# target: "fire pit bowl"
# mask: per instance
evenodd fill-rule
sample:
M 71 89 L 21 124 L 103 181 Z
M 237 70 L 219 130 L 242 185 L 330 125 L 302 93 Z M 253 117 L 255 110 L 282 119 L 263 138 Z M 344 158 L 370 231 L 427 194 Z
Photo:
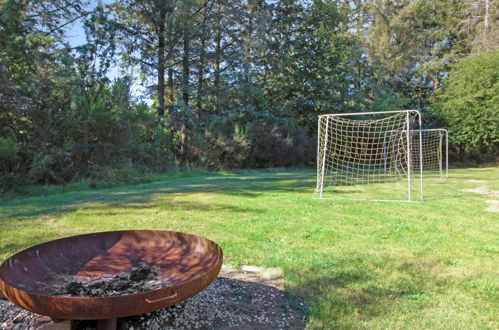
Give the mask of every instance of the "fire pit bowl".
M 126 230 L 95 233 L 64 238 L 37 245 L 17 253 L 5 261 L 0 267 L 0 287 L 5 297 L 20 307 L 35 313 L 59 319 L 82 320 L 95 320 L 112 319 L 142 314 L 171 306 L 196 294 L 208 286 L 217 276 L 221 268 L 223 257 L 222 249 L 215 243 L 205 238 L 189 234 L 167 231 L 143 230 Z M 75 297 L 68 295 L 57 295 L 52 284 L 62 277 L 77 277 L 82 282 L 108 278 L 129 271 L 134 267 L 144 263 L 157 269 L 157 279 L 161 285 L 158 289 L 130 294 L 98 297 Z

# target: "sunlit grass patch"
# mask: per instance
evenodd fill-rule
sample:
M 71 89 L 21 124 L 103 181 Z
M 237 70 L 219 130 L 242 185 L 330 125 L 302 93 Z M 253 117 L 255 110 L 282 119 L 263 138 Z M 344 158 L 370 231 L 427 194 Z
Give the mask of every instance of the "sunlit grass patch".
M 477 168 L 452 170 L 449 180 L 432 179 L 427 185 L 428 200 L 422 203 L 383 203 L 342 200 L 314 200 L 315 174 L 314 170 L 240 171 L 236 173 L 208 173 L 190 176 L 166 177 L 151 183 L 97 190 L 83 190 L 0 202 L 0 259 L 3 260 L 20 249 L 55 238 L 88 232 L 123 229 L 161 229 L 183 231 L 205 236 L 218 242 L 225 251 L 225 262 L 234 265 L 252 265 L 283 268 L 287 291 L 308 300 L 309 328 L 498 328 L 498 279 L 497 267 L 499 255 L 497 214 L 485 211 L 487 196 L 463 192 L 459 190 L 485 185 L 494 190 L 499 189 L 499 168 Z

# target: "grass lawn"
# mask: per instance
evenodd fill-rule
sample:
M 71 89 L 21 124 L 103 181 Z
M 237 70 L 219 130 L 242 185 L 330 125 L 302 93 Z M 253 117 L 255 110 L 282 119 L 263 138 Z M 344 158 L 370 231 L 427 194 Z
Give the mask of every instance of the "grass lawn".
M 250 265 L 280 267 L 284 270 L 287 291 L 306 298 L 310 307 L 309 328 L 499 328 L 498 264 L 499 254 L 498 213 L 486 212 L 486 201 L 495 197 L 459 191 L 487 185 L 491 190 L 499 190 L 499 168 L 472 168 L 451 170 L 449 181 L 433 179 L 427 190 L 425 203 L 363 202 L 359 201 L 311 199 L 315 183 L 315 170 L 249 171 L 234 173 L 218 173 L 165 177 L 159 182 L 108 189 L 76 191 L 0 202 L 0 262 L 22 248 L 56 238 L 89 232 L 122 229 L 163 229 L 187 232 L 205 236 L 219 243 L 224 250 L 226 263 L 234 265 Z M 487 182 L 467 182 L 480 179 Z

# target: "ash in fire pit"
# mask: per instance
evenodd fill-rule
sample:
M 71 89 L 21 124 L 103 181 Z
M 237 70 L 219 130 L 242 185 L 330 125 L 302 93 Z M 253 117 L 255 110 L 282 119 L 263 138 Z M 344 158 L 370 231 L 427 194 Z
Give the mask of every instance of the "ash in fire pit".
M 95 297 L 112 296 L 144 292 L 158 289 L 168 284 L 157 280 L 158 271 L 158 267 L 152 267 L 146 263 L 142 263 L 135 267 L 129 272 L 119 274 L 111 278 L 102 278 L 86 282 L 81 282 L 73 276 L 62 278 L 58 281 L 55 281 L 55 291 L 57 295 L 66 295 L 83 297 L 84 296 Z

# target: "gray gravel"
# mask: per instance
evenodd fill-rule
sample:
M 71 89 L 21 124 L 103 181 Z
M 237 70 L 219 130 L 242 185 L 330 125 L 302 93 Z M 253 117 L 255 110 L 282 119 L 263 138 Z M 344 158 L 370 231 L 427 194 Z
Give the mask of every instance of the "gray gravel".
M 34 329 L 34 320 L 33 318 L 34 314 L 25 310 L 20 308 L 6 300 L 0 298 L 0 330 L 14 329 L 15 330 Z
M 219 277 L 207 288 L 195 296 L 181 303 L 166 309 L 134 317 L 118 319 L 118 328 L 130 330 L 137 329 L 267 329 L 305 329 L 304 320 L 306 309 L 305 305 L 292 299 L 285 292 L 274 287 L 251 282 Z M 0 299 L 0 330 L 13 329 L 33 329 L 33 314 L 19 308 L 7 301 Z M 81 329 L 95 329 L 95 323 L 87 321 L 83 322 L 75 321 L 72 328 Z

